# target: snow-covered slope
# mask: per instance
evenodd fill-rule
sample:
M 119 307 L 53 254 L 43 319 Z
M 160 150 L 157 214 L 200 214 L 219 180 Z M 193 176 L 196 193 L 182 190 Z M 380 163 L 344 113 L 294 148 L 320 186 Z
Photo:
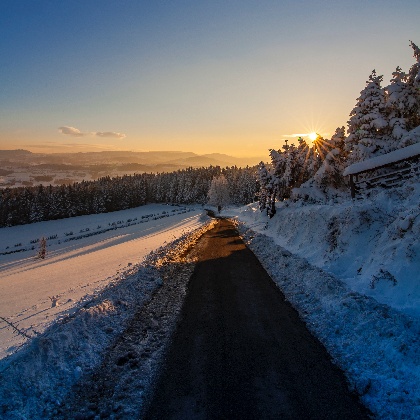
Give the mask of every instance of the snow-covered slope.
M 409 315 L 420 317 L 420 183 L 411 183 L 402 188 L 394 190 L 382 190 L 369 198 L 324 204 L 305 204 L 302 200 L 294 203 L 285 202 L 278 205 L 276 215 L 271 219 L 259 211 L 257 204 L 250 205 L 242 209 L 230 212 L 256 231 L 273 238 L 275 242 L 295 254 L 306 259 L 310 263 L 342 279 L 350 289 L 371 297 Z
M 138 270 L 138 265 L 147 254 L 174 239 L 201 226 L 204 222 L 201 218 L 202 210 L 190 208 L 162 205 L 149 205 L 117 212 L 85 216 L 0 229 L 0 315 L 17 326 L 21 331 L 29 336 L 34 336 L 42 332 L 50 325 L 74 312 L 77 307 L 93 299 L 105 286 L 119 282 Z M 12 353 L 26 340 L 22 335 L 17 334 L 4 322 L 0 320 L 0 358 Z M 47 256 L 44 260 L 36 258 L 39 246 L 38 239 L 44 236 L 47 240 Z

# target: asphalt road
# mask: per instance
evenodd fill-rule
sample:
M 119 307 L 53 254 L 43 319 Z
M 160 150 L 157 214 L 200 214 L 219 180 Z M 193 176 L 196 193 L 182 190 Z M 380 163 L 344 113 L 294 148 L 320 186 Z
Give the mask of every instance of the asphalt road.
M 348 391 L 344 375 L 332 362 L 324 347 L 310 333 L 295 311 L 274 284 L 255 256 L 245 245 L 232 224 L 226 220 L 220 220 L 216 228 L 206 233 L 199 241 L 199 261 L 191 278 L 180 321 L 171 345 L 155 392 L 143 419 L 368 419 L 368 412 L 358 401 L 357 397 Z

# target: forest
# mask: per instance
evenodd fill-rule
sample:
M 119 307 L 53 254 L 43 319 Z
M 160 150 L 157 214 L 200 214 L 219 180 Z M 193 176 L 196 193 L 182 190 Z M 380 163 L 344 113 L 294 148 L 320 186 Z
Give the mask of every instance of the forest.
M 230 204 L 242 205 L 255 201 L 258 191 L 256 167 L 244 168 L 211 166 L 206 168 L 190 168 L 173 172 L 153 174 L 148 173 L 142 174 L 127 175 L 120 177 L 104 177 L 94 181 L 84 181 L 70 185 L 9 188 L 0 190 L 0 226 L 3 227 L 91 214 L 103 213 L 127 209 L 151 203 L 204 204 L 208 201 L 208 194 L 213 178 L 223 175 L 228 182 Z

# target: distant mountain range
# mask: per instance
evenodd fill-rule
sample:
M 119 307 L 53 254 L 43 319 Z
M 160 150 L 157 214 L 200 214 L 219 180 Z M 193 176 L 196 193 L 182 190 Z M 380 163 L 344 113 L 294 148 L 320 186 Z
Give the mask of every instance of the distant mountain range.
M 240 167 L 255 166 L 262 160 L 267 160 L 267 157 L 238 158 L 224 154 L 215 153 L 200 155 L 190 152 L 168 151 L 133 152 L 127 151 L 116 151 L 42 154 L 19 149 L 20 150 L 0 150 L 0 188 L 38 185 L 39 184 L 50 185 L 69 184 L 83 180 L 93 180 L 106 176 L 112 177 L 136 173 L 155 173 L 170 172 L 182 169 L 213 166 L 228 167 L 235 166 Z
M 266 160 L 266 157 L 261 157 L 239 158 L 219 153 L 215 153 L 199 155 L 192 152 L 168 151 L 135 152 L 125 151 L 113 151 L 78 153 L 57 153 L 47 154 L 35 153 L 25 150 L 0 150 L 0 165 L 5 166 L 9 166 L 14 164 L 35 165 L 55 165 L 61 165 L 81 167 L 100 165 L 113 165 L 138 164 L 146 170 L 148 169 L 155 173 L 156 169 L 163 170 L 172 170 L 181 169 L 189 167 L 216 166 L 236 166 L 240 167 L 257 165 L 262 159 Z

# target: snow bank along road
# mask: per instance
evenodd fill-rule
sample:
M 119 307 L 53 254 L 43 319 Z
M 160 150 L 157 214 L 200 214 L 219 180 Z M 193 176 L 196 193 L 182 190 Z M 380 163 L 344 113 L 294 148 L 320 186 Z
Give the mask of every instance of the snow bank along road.
M 200 242 L 201 250 L 181 314 L 181 319 L 172 342 L 154 397 L 146 414 L 145 419 L 196 418 L 260 419 L 265 418 L 358 419 L 367 418 L 367 412 L 347 389 L 344 375 L 331 361 L 325 349 L 308 331 L 296 312 L 285 299 L 253 254 L 239 237 L 232 223 L 221 219 L 216 228 L 204 234 Z

